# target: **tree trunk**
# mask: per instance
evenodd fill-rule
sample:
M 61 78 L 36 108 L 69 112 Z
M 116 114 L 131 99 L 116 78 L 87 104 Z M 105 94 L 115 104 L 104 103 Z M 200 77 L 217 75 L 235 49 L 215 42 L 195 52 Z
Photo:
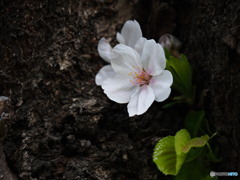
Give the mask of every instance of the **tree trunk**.
M 170 178 L 161 174 L 152 161 L 153 148 L 159 138 L 173 134 L 183 127 L 183 119 L 187 109 L 178 105 L 163 111 L 161 103 L 154 103 L 144 115 L 135 117 L 129 119 L 126 105 L 120 105 L 109 100 L 100 87 L 96 86 L 94 78 L 99 69 L 105 64 L 98 54 L 96 47 L 100 37 L 112 38 L 112 45 L 116 44 L 115 36 L 127 19 L 135 19 L 139 21 L 145 37 L 156 40 L 165 33 L 170 33 L 177 37 L 183 44 L 182 51 L 189 59 L 194 69 L 194 82 L 197 86 L 197 95 L 201 95 L 202 91 L 207 92 L 203 99 L 208 121 L 213 132 L 217 132 L 218 136 L 214 139 L 216 147 L 219 147 L 219 156 L 223 158 L 222 162 L 213 165 L 213 171 L 226 172 L 240 171 L 239 156 L 239 130 L 240 74 L 240 1 L 228 0 L 223 1 L 189 0 L 180 1 L 176 0 L 163 1 L 157 0 L 136 0 L 132 1 L 124 0 L 61 0 L 57 1 L 37 0 L 10 1 L 2 0 L 0 6 L 0 21 L 1 25 L 0 34 L 0 95 L 10 97 L 12 107 L 8 107 L 7 130 L 3 144 L 6 161 L 11 171 L 20 179 L 142 179 L 147 180 L 166 179 Z

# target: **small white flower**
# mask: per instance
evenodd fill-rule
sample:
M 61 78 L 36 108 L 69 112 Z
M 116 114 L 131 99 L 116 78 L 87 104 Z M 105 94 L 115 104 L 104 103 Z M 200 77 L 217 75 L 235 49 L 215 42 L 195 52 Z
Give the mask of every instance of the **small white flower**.
M 105 66 L 103 72 L 107 73 L 111 67 L 113 71 L 111 76 L 104 80 L 101 84 L 105 94 L 112 100 L 118 103 L 128 103 L 128 108 L 129 116 L 140 115 L 147 111 L 148 107 L 149 108 L 155 99 L 157 102 L 161 102 L 169 97 L 171 91 L 170 86 L 172 85 L 173 79 L 172 75 L 169 71 L 165 70 L 166 65 L 166 61 L 164 51 L 161 45 L 156 43 L 154 40 L 144 40 L 143 44 L 136 41 L 134 48 L 137 44 L 139 48 L 135 49 L 126 45 L 122 44 L 117 45 L 112 49 L 111 58 L 111 65 Z
M 165 100 L 169 95 L 171 91 L 170 87 L 173 80 L 171 73 L 165 69 L 166 63 L 164 51 L 160 44 L 155 43 L 152 39 L 148 41 L 142 37 L 142 33 L 139 25 L 137 21 L 127 21 L 122 28 L 121 33 L 117 33 L 117 39 L 120 44 L 112 48 L 110 44 L 105 38 L 101 38 L 98 44 L 98 50 L 99 54 L 106 62 L 111 63 L 111 65 L 107 65 L 100 69 L 95 79 L 97 85 L 101 85 L 104 90 L 104 93 L 112 100 L 119 103 L 128 103 L 128 108 L 129 116 L 139 115 L 144 113 L 150 107 L 154 100 L 160 102 Z
M 117 37 L 116 37 L 119 43 L 124 44 L 128 46 L 133 48 L 139 52 L 143 51 L 142 50 L 143 44 L 146 40 L 147 39 L 142 37 L 142 32 L 139 23 L 135 20 L 133 21 L 130 20 L 126 21 L 121 31 L 121 33 L 117 33 Z M 109 42 L 105 38 L 101 38 L 98 44 L 98 52 L 99 54 L 106 62 L 111 63 L 112 49 L 112 48 Z M 107 65 L 100 69 L 100 70 L 96 76 L 95 81 L 97 85 L 102 85 L 102 84 L 107 78 L 112 76 L 114 73 L 113 69 L 112 69 L 111 65 Z

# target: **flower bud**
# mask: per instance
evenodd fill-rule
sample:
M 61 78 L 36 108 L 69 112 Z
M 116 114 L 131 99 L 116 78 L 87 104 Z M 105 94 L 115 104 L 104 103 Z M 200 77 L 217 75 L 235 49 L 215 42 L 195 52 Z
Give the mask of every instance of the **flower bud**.
M 182 43 L 177 39 L 177 38 L 170 34 L 166 34 L 162 35 L 159 39 L 159 43 L 173 55 L 173 56 L 178 57 L 179 57 L 179 50 L 181 46 Z

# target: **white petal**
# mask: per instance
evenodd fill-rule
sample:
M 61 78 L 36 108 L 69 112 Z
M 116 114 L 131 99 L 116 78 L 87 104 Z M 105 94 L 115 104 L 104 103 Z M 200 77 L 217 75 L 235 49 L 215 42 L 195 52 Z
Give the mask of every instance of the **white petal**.
M 138 103 L 140 91 L 141 89 L 139 85 L 133 92 L 133 94 L 132 94 L 129 102 L 127 107 L 128 109 L 129 116 L 131 117 L 135 115 L 137 115 L 138 111 Z
M 142 33 L 139 23 L 135 20 L 133 21 L 129 20 L 127 21 L 126 21 L 121 31 L 121 36 L 117 34 L 117 39 L 120 43 L 124 43 L 124 44 L 133 48 L 134 48 L 135 44 L 136 44 L 140 37 L 142 37 Z M 122 40 L 123 38 L 124 40 L 124 41 Z
M 141 37 L 137 42 L 135 45 L 134 49 L 141 55 L 142 54 L 144 43 L 148 40 L 145 38 Z
M 155 92 L 153 93 L 158 95 L 155 95 L 155 101 L 160 102 L 162 102 L 168 98 L 171 92 L 171 88 L 169 86 L 167 89 L 163 89 L 156 92 L 157 91 L 153 91 Z
M 124 44 L 125 44 L 125 40 L 123 36 L 119 33 L 117 33 L 116 38 L 119 43 Z
M 119 44 L 113 48 L 112 54 L 112 58 L 111 60 L 112 66 L 115 72 L 121 73 L 125 75 L 126 75 L 131 72 L 137 72 L 135 71 L 140 69 L 138 68 L 142 68 L 142 63 L 140 59 L 140 56 L 135 50 L 128 46 L 121 44 Z
M 107 78 L 112 77 L 115 73 L 111 65 L 107 65 L 103 67 L 102 67 L 97 74 L 95 78 L 95 81 L 97 85 L 102 85 L 102 84 Z
M 110 63 L 112 51 L 112 48 L 110 44 L 105 38 L 101 38 L 98 44 L 98 52 L 101 58 L 103 58 L 106 62 Z
M 151 87 L 147 85 L 143 85 L 145 86 L 142 86 L 140 91 L 138 105 L 138 111 L 137 115 L 140 115 L 146 112 L 153 102 L 155 98 L 154 92 L 153 91 Z
M 167 99 L 169 96 L 171 92 L 171 90 L 170 86 L 171 86 L 173 82 L 173 78 L 171 73 L 169 71 L 165 70 L 159 75 L 152 78 L 149 85 L 153 90 L 155 95 L 155 99 L 157 102 L 161 102 Z
M 130 98 L 131 94 L 132 96 L 132 91 L 137 87 L 132 85 L 128 76 L 124 76 L 120 74 L 115 74 L 115 75 L 107 79 L 103 82 L 102 87 L 104 89 L 104 93 L 108 96 L 108 98 L 118 103 L 125 103 L 129 102 Z
M 128 106 L 128 112 L 130 117 L 134 116 L 135 115 L 140 115 L 146 112 L 149 107 L 150 107 L 153 102 L 155 98 L 154 92 L 153 92 L 152 88 L 146 85 L 142 86 L 143 87 L 137 86 L 136 88 L 133 92 L 130 99 Z
M 144 44 L 143 50 L 141 58 L 143 65 L 143 66 L 147 72 L 154 76 L 157 75 L 158 75 L 165 69 L 166 65 L 166 60 L 164 51 L 161 45 L 157 43 L 153 40 L 147 40 Z

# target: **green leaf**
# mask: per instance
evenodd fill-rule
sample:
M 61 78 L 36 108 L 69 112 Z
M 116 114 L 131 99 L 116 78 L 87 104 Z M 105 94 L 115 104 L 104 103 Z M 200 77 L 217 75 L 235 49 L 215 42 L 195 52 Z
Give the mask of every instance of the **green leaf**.
M 159 141 L 155 147 L 153 155 L 153 160 L 156 164 L 160 171 L 164 173 L 166 175 L 176 175 L 179 171 L 181 168 L 182 164 L 183 164 L 187 154 L 181 151 L 181 150 L 190 139 L 191 138 L 187 130 L 182 130 L 178 131 L 174 138 L 174 136 L 169 136 L 164 138 Z
M 165 47 L 164 50 L 166 59 L 169 59 L 171 55 L 172 54 L 168 51 L 170 50 L 167 50 Z
M 175 141 L 174 136 L 167 136 L 159 141 L 156 145 L 154 149 L 153 158 L 153 160 L 156 164 L 159 170 L 165 174 L 166 175 L 175 175 L 176 173 L 176 155 L 175 151 L 174 142 Z
M 203 147 L 207 142 L 209 138 L 208 134 L 204 136 L 191 139 L 189 132 L 185 129 L 181 129 L 183 130 L 178 131 L 175 136 L 168 136 L 160 140 L 159 141 L 156 145 L 154 149 L 153 158 L 153 160 L 161 172 L 166 175 L 177 175 L 181 168 L 187 157 L 188 153 L 192 147 Z
M 196 137 L 198 133 L 205 116 L 205 111 L 203 110 L 199 111 L 192 111 L 187 114 L 185 120 L 185 126 L 186 128 L 190 133 L 192 137 Z
M 175 180 L 215 180 L 218 178 L 214 177 L 211 177 L 210 174 L 210 169 L 209 165 L 205 163 L 206 162 L 199 160 L 195 160 L 197 161 L 192 161 L 183 165 L 182 168 L 179 173 L 175 178 Z
M 175 146 L 176 154 L 178 154 L 178 155 L 182 153 L 183 152 L 182 149 L 184 148 L 191 138 L 189 132 L 185 129 L 181 129 L 183 130 L 178 131 L 175 136 Z
M 205 147 L 202 147 L 198 148 L 191 148 L 189 152 L 187 153 L 187 157 L 185 161 L 187 163 L 192 161 L 199 157 L 202 153 L 204 148 Z
M 185 146 L 182 147 L 182 152 L 186 152 L 185 153 L 189 152 L 189 150 L 193 147 L 201 147 L 205 146 L 208 140 L 209 140 L 209 136 L 208 135 L 204 135 L 204 136 L 194 138 L 188 141 L 185 145 Z
M 181 54 L 180 58 L 178 58 L 171 56 L 169 58 L 168 56 L 166 69 L 170 71 L 172 73 L 173 77 L 173 88 L 188 98 L 193 98 L 192 78 L 192 70 L 190 65 L 185 55 Z
M 178 173 L 181 168 L 181 167 L 185 160 L 187 155 L 186 153 L 181 150 L 184 148 L 191 138 L 189 132 L 185 129 L 181 129 L 183 130 L 178 131 L 175 136 L 175 150 L 177 155 L 176 158 L 177 158 L 176 161 L 176 174 Z

